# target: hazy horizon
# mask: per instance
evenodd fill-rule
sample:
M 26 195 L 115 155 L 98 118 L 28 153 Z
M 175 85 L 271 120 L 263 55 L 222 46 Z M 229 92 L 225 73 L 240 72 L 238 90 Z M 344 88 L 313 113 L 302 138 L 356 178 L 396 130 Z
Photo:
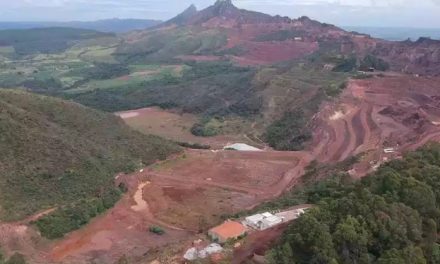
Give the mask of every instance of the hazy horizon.
M 240 8 L 262 12 L 274 15 L 288 16 L 292 18 L 296 18 L 304 15 L 320 21 L 341 26 L 386 27 L 435 28 L 440 28 L 440 21 L 437 16 L 440 12 L 440 0 L 421 0 L 416 2 L 408 0 L 282 0 L 275 1 L 265 0 L 233 0 L 234 4 Z M 144 19 L 167 20 L 180 13 L 191 4 L 195 4 L 199 10 L 213 4 L 216 0 L 170 0 L 166 2 L 155 0 L 135 0 L 131 1 L 111 0 L 96 0 L 92 2 L 84 0 L 20 0 L 14 1 L 0 0 L 0 16 L 2 22 L 43 22 L 52 21 L 57 22 L 80 21 L 90 21 L 115 18 L 126 19 Z

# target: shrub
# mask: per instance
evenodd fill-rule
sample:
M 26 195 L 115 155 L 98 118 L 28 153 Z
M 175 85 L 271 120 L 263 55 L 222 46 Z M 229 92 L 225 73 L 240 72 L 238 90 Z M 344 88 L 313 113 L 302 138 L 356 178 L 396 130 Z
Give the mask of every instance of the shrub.
M 82 200 L 72 205 L 61 207 L 52 213 L 41 218 L 34 223 L 44 237 L 51 239 L 61 238 L 66 234 L 83 226 L 89 222 L 94 217 L 102 213 L 108 209 L 114 206 L 121 196 L 121 192 L 119 189 L 113 188 L 103 194 L 98 198 L 86 200 Z
M 215 127 L 209 124 L 210 119 L 209 118 L 205 118 L 200 122 L 202 123 L 196 123 L 192 126 L 191 131 L 192 134 L 196 136 L 206 137 L 210 137 L 218 135 L 220 131 Z
M 26 262 L 24 256 L 18 253 L 15 253 L 9 260 L 4 263 L 7 264 L 26 264 Z M 0 258 L 0 262 L 1 264 L 1 260 Z
M 176 142 L 179 146 L 192 149 L 204 149 L 206 150 L 211 148 L 211 146 L 197 143 L 178 142 Z
M 343 59 L 340 63 L 336 65 L 333 69 L 334 72 L 350 72 L 356 69 L 357 65 L 357 61 L 356 57 L 351 57 L 349 58 Z
M 264 137 L 267 143 L 272 147 L 277 150 L 285 150 L 294 151 L 303 149 L 303 144 L 311 138 L 311 134 L 306 127 L 306 120 L 303 111 L 299 110 L 289 112 L 285 113 L 281 119 L 276 121 L 267 128 Z
M 161 235 L 165 234 L 165 231 L 160 227 L 156 226 L 152 226 L 149 228 L 149 232 L 159 235 Z
M 371 68 L 373 68 L 380 71 L 385 71 L 389 69 L 389 64 L 382 59 L 376 57 L 372 55 L 366 55 L 362 61 L 361 61 L 359 69 L 363 71 L 366 71 L 370 69 Z

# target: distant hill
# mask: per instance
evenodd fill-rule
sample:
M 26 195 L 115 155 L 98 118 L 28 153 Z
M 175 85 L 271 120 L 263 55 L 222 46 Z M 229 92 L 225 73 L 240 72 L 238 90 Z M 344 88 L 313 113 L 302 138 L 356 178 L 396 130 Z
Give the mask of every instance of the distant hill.
M 187 21 L 192 18 L 198 11 L 195 5 L 191 5 L 181 13 L 175 17 L 167 21 L 162 24 L 160 24 L 160 26 L 175 25 L 183 26 L 184 25 L 189 22 Z
M 82 21 L 60 22 L 0 22 L 0 30 L 11 29 L 29 29 L 36 28 L 59 27 L 67 27 L 74 28 L 87 29 L 99 31 L 104 32 L 123 33 L 128 32 L 134 30 L 140 30 L 149 28 L 157 25 L 162 22 L 158 20 L 138 19 L 116 19 L 109 19 L 93 21 Z
M 115 175 L 120 172 L 129 172 L 160 159 L 164 159 L 170 154 L 178 151 L 178 146 L 155 136 L 147 136 L 131 130 L 122 120 L 114 115 L 90 109 L 75 103 L 19 91 L 0 90 L 0 148 L 2 152 L 0 156 L 0 220 L 18 220 L 42 210 L 55 207 L 60 210 L 76 208 L 83 211 L 89 218 L 104 208 L 111 207 L 117 197 L 113 183 Z M 44 233 L 49 237 L 57 237 L 61 234 L 76 228 L 88 220 L 82 218 L 79 223 L 71 223 L 68 215 L 58 213 L 58 218 L 45 220 L 39 227 L 50 227 L 49 232 Z M 53 222 L 61 224 L 62 228 L 58 229 L 54 227 Z
M 72 28 L 55 27 L 53 28 L 18 29 L 10 30 L 0 30 L 0 47 L 13 47 L 15 51 L 18 55 L 25 55 L 35 53 L 54 53 L 61 52 L 74 45 L 79 41 L 103 38 L 115 38 L 114 34 L 110 33 L 104 33 L 92 30 Z
M 371 35 L 372 37 L 384 39 L 394 41 L 401 41 L 405 40 L 410 39 L 414 41 L 422 37 L 428 37 L 432 39 L 440 40 L 440 29 L 435 29 L 413 28 L 391 27 L 373 27 L 351 26 L 346 26 L 342 28 L 350 31 L 354 31 L 362 33 Z

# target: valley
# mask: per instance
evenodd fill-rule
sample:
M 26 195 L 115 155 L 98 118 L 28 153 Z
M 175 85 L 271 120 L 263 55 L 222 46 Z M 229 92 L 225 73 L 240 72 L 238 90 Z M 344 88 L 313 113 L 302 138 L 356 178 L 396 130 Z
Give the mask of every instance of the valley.
M 223 252 L 193 263 L 260 263 L 265 255 L 271 264 L 288 264 L 293 258 L 299 263 L 373 263 L 384 255 L 382 248 L 403 249 L 405 254 L 417 246 L 429 258 L 435 259 L 436 250 L 429 242 L 440 246 L 437 232 L 440 221 L 436 200 L 437 146 L 431 142 L 440 142 L 440 41 L 425 38 L 394 42 L 343 29 L 305 17 L 294 19 L 239 9 L 229 0 L 219 0 L 201 11 L 192 6 L 176 17 L 145 29 L 115 34 L 75 28 L 42 28 L 0 31 L 0 205 L 0 259 L 19 253 L 31 264 L 121 264 L 134 263 L 162 264 L 186 263 L 183 258 L 188 249 L 219 241 L 208 236 L 211 229 L 230 219 L 238 222 L 255 213 L 276 213 L 305 207 L 311 211 L 266 230 L 247 228 L 245 233 L 223 243 Z M 345 249 L 357 243 L 365 248 L 381 239 L 386 242 L 368 249 L 368 253 Z M 394 237 L 410 236 L 405 243 L 389 246 Z M 349 242 L 368 228 L 372 229 L 368 238 Z M 419 190 L 423 190 L 431 202 L 423 206 L 416 202 L 422 200 Z M 407 228 L 386 229 L 402 223 L 420 221 Z M 355 203 L 373 207 L 374 217 L 362 218 L 371 211 Z M 350 262 L 361 255 L 370 262 Z M 338 220 L 331 223 L 322 211 Z M 414 236 L 409 230 L 422 230 Z M 345 216 L 350 211 L 356 219 Z
M 382 163 L 399 157 L 406 151 L 414 149 L 431 140 L 436 140 L 440 132 L 436 122 L 438 115 L 436 105 L 438 79 L 391 74 L 384 76 L 374 76 L 363 80 L 352 79 L 339 99 L 322 105 L 313 120 L 313 139 L 304 152 L 278 152 L 268 148 L 260 152 L 246 152 L 222 150 L 222 144 L 228 144 L 229 140 L 213 139 L 212 150 L 186 150 L 182 153 L 132 174 L 118 175 L 116 183 L 124 182 L 129 191 L 116 206 L 104 215 L 98 217 L 85 227 L 68 235 L 60 241 L 40 243 L 40 253 L 34 252 L 35 256 L 40 256 L 40 263 L 54 262 L 75 263 L 92 259 L 106 263 L 114 262 L 129 251 L 130 261 L 159 260 L 163 263 L 178 263 L 185 249 L 191 246 L 191 241 L 204 237 L 202 232 L 221 222 L 224 216 L 231 216 L 244 210 L 250 210 L 260 204 L 275 198 L 296 185 L 301 184 L 301 177 L 314 159 L 324 164 L 340 162 L 352 156 L 359 156 L 358 161 L 351 165 L 348 171 L 353 177 L 357 178 L 373 171 Z M 169 126 L 153 125 L 160 111 L 156 109 L 144 109 L 137 115 L 124 115 L 128 124 L 132 118 L 142 116 L 132 124 L 135 128 L 147 124 L 155 126 L 153 132 L 168 136 Z M 171 133 L 175 140 L 186 140 L 189 133 L 179 127 Z M 165 235 L 158 237 L 148 232 L 148 226 L 158 225 L 166 231 Z M 161 113 L 170 119 L 163 118 L 170 126 L 174 121 L 178 127 L 181 120 L 169 113 Z M 29 230 L 24 233 L 14 233 L 26 237 L 33 233 L 28 228 L 16 226 L 16 230 Z M 162 252 L 163 246 L 170 250 Z M 418 93 L 413 92 L 416 85 Z

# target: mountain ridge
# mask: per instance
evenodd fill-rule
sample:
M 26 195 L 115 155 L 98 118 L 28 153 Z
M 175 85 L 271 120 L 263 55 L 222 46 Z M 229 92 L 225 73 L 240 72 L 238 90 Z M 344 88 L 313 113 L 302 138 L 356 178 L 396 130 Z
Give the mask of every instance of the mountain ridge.
M 81 29 L 87 29 L 105 32 L 120 33 L 124 33 L 135 30 L 141 30 L 149 28 L 156 26 L 163 22 L 159 20 L 145 19 L 125 19 L 113 18 L 111 19 L 106 19 L 91 21 L 79 21 L 57 22 L 53 21 L 33 22 L 29 21 L 17 22 L 9 22 L 5 21 L 0 23 L 0 30 L 17 29 L 30 29 L 37 28 L 60 27 L 67 27 Z

